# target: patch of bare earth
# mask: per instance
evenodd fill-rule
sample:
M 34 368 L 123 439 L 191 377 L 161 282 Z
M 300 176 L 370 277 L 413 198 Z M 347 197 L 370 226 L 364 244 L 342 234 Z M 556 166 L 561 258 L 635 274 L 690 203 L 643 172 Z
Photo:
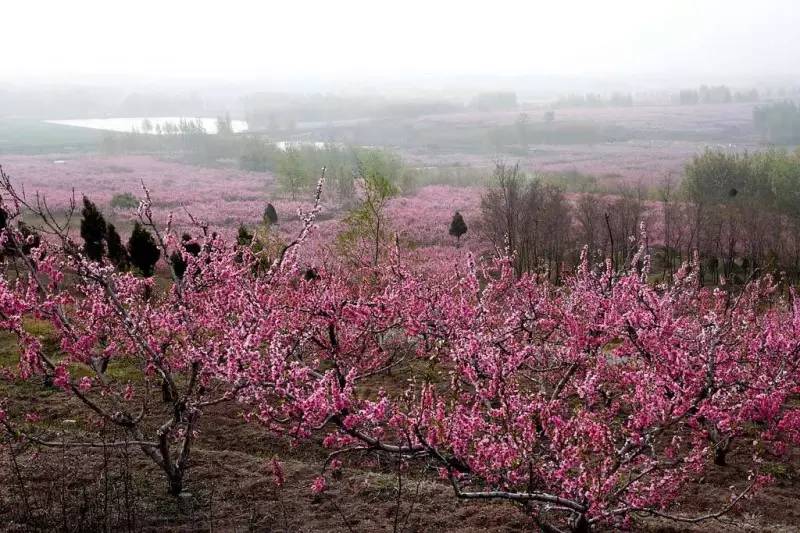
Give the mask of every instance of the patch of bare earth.
M 318 444 L 293 445 L 289 440 L 269 434 L 260 426 L 243 423 L 236 405 L 218 406 L 205 412 L 192 457 L 185 498 L 177 500 L 167 495 L 163 475 L 137 448 L 75 449 L 39 449 L 18 443 L 0 448 L 0 530 L 7 531 L 346 531 L 463 532 L 496 531 L 510 532 L 535 530 L 535 524 L 512 504 L 500 502 L 468 502 L 456 500 L 448 486 L 416 467 L 398 477 L 395 465 L 370 454 L 351 458 L 325 494 L 316 496 L 309 490 L 327 454 Z M 722 519 L 695 524 L 678 524 L 661 518 L 636 521 L 633 529 L 657 532 L 702 531 L 796 531 L 800 510 L 797 499 L 796 460 L 790 466 L 766 465 L 778 480 L 747 503 L 743 510 L 735 510 Z M 705 479 L 689 487 L 673 513 L 693 515 L 716 511 L 731 491 L 727 488 L 747 477 L 743 468 L 747 443 L 741 443 L 725 468 L 713 467 Z M 16 404 L 35 411 L 48 423 L 54 439 L 65 430 L 101 434 L 110 442 L 121 437 L 93 426 L 86 420 L 68 418 L 74 411 L 58 392 L 53 392 L 40 383 L 30 383 L 15 391 Z M 285 471 L 285 484 L 278 488 L 270 466 L 273 456 L 279 459 Z

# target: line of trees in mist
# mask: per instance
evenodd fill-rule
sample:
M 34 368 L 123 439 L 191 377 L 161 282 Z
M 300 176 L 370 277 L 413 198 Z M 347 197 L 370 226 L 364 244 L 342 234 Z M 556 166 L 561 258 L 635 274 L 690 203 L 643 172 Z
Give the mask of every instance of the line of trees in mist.
M 495 248 L 509 247 L 515 251 L 516 271 L 540 271 L 558 280 L 564 268 L 574 268 L 585 245 L 596 262 L 609 257 L 614 265 L 625 265 L 635 251 L 641 223 L 645 226 L 655 274 L 667 280 L 681 263 L 698 253 L 700 258 L 701 279 L 712 284 L 725 280 L 730 283 L 741 284 L 751 277 L 768 272 L 783 274 L 794 281 L 800 278 L 800 154 L 777 150 L 751 154 L 709 151 L 697 156 L 688 164 L 682 182 L 666 177 L 657 189 L 649 191 L 640 186 L 622 187 L 614 194 L 582 193 L 569 198 L 563 188 L 522 174 L 518 167 L 499 164 L 481 204 L 483 229 Z
M 577 93 L 568 93 L 559 97 L 554 103 L 553 107 L 629 107 L 637 104 L 670 103 L 684 105 L 711 104 L 758 102 L 762 99 L 758 90 L 754 88 L 733 89 L 726 85 L 701 85 L 701 87 L 681 89 L 678 93 L 671 93 L 667 91 L 652 93 L 633 93 L 621 91 L 615 91 L 605 94 L 595 92 Z
M 554 106 L 559 107 L 628 107 L 634 105 L 634 98 L 631 93 L 621 92 L 613 92 L 608 96 L 604 96 L 598 93 L 587 93 L 583 94 L 571 93 L 561 97 L 557 100 Z
M 787 100 L 756 107 L 753 112 L 754 125 L 758 133 L 768 142 L 778 144 L 800 144 L 800 108 L 795 102 Z
M 800 240 L 796 237 L 800 224 L 800 154 L 781 151 L 745 154 L 710 151 L 696 157 L 687 165 L 682 181 L 666 179 L 657 187 L 630 186 L 601 191 L 590 177 L 578 175 L 527 177 L 517 167 L 498 165 L 492 184 L 482 200 L 482 219 L 476 227 L 498 249 L 509 245 L 516 253 L 517 271 L 546 271 L 555 279 L 577 263 L 582 248 L 587 245 L 595 260 L 610 257 L 615 264 L 623 265 L 635 249 L 631 239 L 639 234 L 639 223 L 645 221 L 650 242 L 655 271 L 667 278 L 681 262 L 699 252 L 705 281 L 716 284 L 721 275 L 735 284 L 763 271 L 784 272 L 793 279 L 800 278 Z M 408 168 L 390 151 L 352 148 L 336 144 L 279 147 L 257 135 L 235 135 L 224 129 L 221 135 L 208 135 L 201 131 L 183 135 L 111 134 L 124 150 L 173 149 L 186 152 L 196 162 L 216 162 L 223 159 L 235 161 L 241 169 L 274 172 L 280 192 L 290 198 L 303 198 L 313 190 L 320 168 L 327 167 L 326 198 L 347 207 L 356 196 L 356 181 L 366 160 L 391 183 L 394 194 L 410 194 L 422 183 L 476 184 L 486 180 L 486 172 Z M 756 108 L 753 118 L 771 131 L 797 133 L 791 118 L 800 116 L 796 104 L 780 103 Z M 533 124 L 522 114 L 514 124 L 498 132 L 498 144 L 526 146 L 536 140 L 536 127 L 552 127 L 547 122 Z
M 515 120 L 500 118 L 491 123 L 471 121 L 456 127 L 446 121 L 420 121 L 416 118 L 425 114 L 471 110 L 484 111 L 506 111 L 520 109 L 516 93 L 510 92 L 482 92 L 467 106 L 444 101 L 367 98 L 361 103 L 357 99 L 324 95 L 308 96 L 264 95 L 248 100 L 247 117 L 251 129 L 250 133 L 233 135 L 231 120 L 220 117 L 218 127 L 222 135 L 210 136 L 204 131 L 185 131 L 178 123 L 170 130 L 162 129 L 161 134 L 184 133 L 180 138 L 156 138 L 126 134 L 105 134 L 103 150 L 108 153 L 133 152 L 175 152 L 192 163 L 215 164 L 220 160 L 237 161 L 242 169 L 261 171 L 277 169 L 276 160 L 270 141 L 324 142 L 347 145 L 412 147 L 437 152 L 526 155 L 533 144 L 586 144 L 620 142 L 636 139 L 698 139 L 698 133 L 690 131 L 640 129 L 624 121 L 595 121 L 561 117 L 560 107 L 629 107 L 639 103 L 631 93 L 618 92 L 605 96 L 595 93 L 566 95 L 548 107 L 533 111 L 523 107 Z M 800 136 L 800 115 L 795 104 L 778 102 L 757 107 L 754 113 L 754 127 L 766 142 L 781 144 L 797 143 Z M 754 89 L 737 92 L 721 84 L 683 91 L 673 99 L 684 104 L 705 104 L 759 100 L 759 92 Z M 138 133 L 159 133 L 157 123 L 151 123 L 152 129 L 145 129 L 144 122 Z
M 276 171 L 279 189 L 293 199 L 307 195 L 315 189 L 321 168 L 326 168 L 326 181 L 328 185 L 325 197 L 331 197 L 343 205 L 347 205 L 353 202 L 356 196 L 356 181 L 360 175 L 378 175 L 387 181 L 398 194 L 412 194 L 416 188 L 419 172 L 404 165 L 397 155 L 387 150 L 326 145 L 322 149 L 310 146 L 291 147 L 276 153 Z
M 680 91 L 676 98 L 676 102 L 682 105 L 711 104 L 716 104 L 736 102 L 746 103 L 747 102 L 758 102 L 761 98 L 758 90 L 754 88 L 734 91 L 729 87 L 725 85 L 710 86 L 706 85 L 702 85 L 696 89 L 684 89 Z
M 327 122 L 368 118 L 406 118 L 429 114 L 446 113 L 463 110 L 464 106 L 456 102 L 440 98 L 414 97 L 392 99 L 381 96 L 342 96 L 326 94 L 299 95 L 282 93 L 256 93 L 243 98 L 244 114 L 250 130 L 285 131 L 295 130 L 302 122 L 323 124 Z

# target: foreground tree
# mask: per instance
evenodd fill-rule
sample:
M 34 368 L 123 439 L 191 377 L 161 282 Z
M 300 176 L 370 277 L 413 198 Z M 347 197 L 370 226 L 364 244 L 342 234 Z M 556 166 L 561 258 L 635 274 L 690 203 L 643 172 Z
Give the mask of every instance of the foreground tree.
M 2 237 L 21 276 L 0 279 L 0 328 L 17 334 L 20 356 L 16 372 L 4 370 L 1 379 L 13 381 L 43 376 L 64 394 L 76 398 L 84 410 L 74 415 L 88 420 L 87 428 L 110 425 L 123 435 L 118 441 L 109 441 L 89 429 L 57 437 L 47 425 L 37 425 L 35 416 L 25 416 L 13 395 L 0 398 L 0 427 L 14 438 L 39 446 L 100 448 L 137 447 L 165 473 L 169 493 L 177 496 L 183 491 L 191 453 L 202 412 L 207 407 L 235 399 L 250 384 L 228 378 L 237 362 L 224 355 L 227 338 L 216 335 L 220 321 L 227 322 L 226 316 L 211 317 L 238 287 L 238 278 L 252 275 L 247 264 L 256 258 L 246 254 L 244 267 L 238 260 L 243 252 L 204 232 L 201 248 L 197 242 L 178 239 L 168 225 L 163 230 L 153 221 L 148 192 L 139 212 L 139 232 L 148 231 L 162 258 L 181 256 L 182 276 L 175 270 L 176 261 L 166 262 L 173 283 L 163 291 L 155 290 L 154 280 L 118 271 L 110 262 L 89 260 L 82 246 L 71 240 L 69 231 L 38 196 L 30 200 L 17 192 L 6 173 L 1 174 L 8 223 Z M 270 286 L 287 285 L 298 278 L 286 251 L 265 276 L 258 277 L 258 290 L 271 294 Z M 58 353 L 49 352 L 42 338 L 25 329 L 29 317 L 49 323 Z M 38 220 L 38 229 L 49 238 L 40 240 L 22 231 L 21 212 Z M 164 409 L 149 396 L 160 387 L 166 388 L 168 405 Z M 307 215 L 302 236 L 307 234 L 313 215 Z M 113 367 L 123 372 L 106 372 Z
M 395 266 L 396 277 L 384 291 L 404 295 L 392 304 L 408 343 L 395 346 L 402 353 L 410 349 L 430 363 L 425 375 L 396 398 L 380 392 L 377 399 L 364 400 L 346 367 L 338 369 L 338 383 L 317 406 L 323 412 L 305 418 L 315 421 L 339 423 L 338 430 L 325 439 L 336 455 L 368 450 L 434 461 L 459 498 L 507 500 L 518 504 L 546 531 L 589 531 L 594 525 L 627 526 L 637 516 L 655 515 L 690 522 L 719 517 L 769 479 L 758 470 L 762 457 L 785 458 L 787 444 L 797 442 L 800 413 L 790 402 L 797 387 L 800 347 L 799 312 L 793 299 L 783 300 L 770 280 L 753 283 L 739 296 L 699 287 L 696 263 L 683 266 L 672 286 L 651 287 L 647 282 L 647 258 L 639 254 L 630 264 L 645 264 L 618 277 L 610 267 L 594 273 L 585 260 L 578 274 L 557 288 L 536 276 L 515 277 L 508 258 L 482 273 L 478 268 L 440 283 L 421 282 Z M 688 483 L 702 477 L 741 437 L 751 474 L 716 511 L 697 517 L 670 515 L 667 510 Z M 346 337 L 340 329 L 349 325 L 335 323 L 336 338 Z M 332 345 L 323 343 L 317 358 Z

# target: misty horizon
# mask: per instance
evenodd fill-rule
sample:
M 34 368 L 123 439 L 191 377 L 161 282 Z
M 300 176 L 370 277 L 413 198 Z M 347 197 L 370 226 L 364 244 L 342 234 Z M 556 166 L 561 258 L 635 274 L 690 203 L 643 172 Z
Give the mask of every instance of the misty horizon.
M 35 2 L 5 6 L 5 41 L 15 43 L 15 50 L 0 59 L 0 78 L 13 84 L 29 82 L 67 84 L 254 84 L 272 82 L 286 87 L 341 88 L 351 83 L 391 86 L 408 82 L 440 86 L 456 80 L 495 77 L 498 82 L 526 77 L 620 81 L 624 79 L 658 82 L 734 82 L 763 78 L 794 79 L 800 72 L 800 39 L 795 38 L 800 15 L 791 0 L 772 0 L 755 5 L 741 1 L 676 2 L 668 3 L 621 1 L 602 4 L 584 1 L 519 3 L 502 1 L 476 7 L 454 2 L 427 3 L 414 0 L 401 4 L 349 1 L 337 3 L 301 2 L 290 5 L 257 5 L 231 1 L 221 9 L 208 2 L 140 2 L 123 10 L 120 6 L 93 0 L 69 3 Z

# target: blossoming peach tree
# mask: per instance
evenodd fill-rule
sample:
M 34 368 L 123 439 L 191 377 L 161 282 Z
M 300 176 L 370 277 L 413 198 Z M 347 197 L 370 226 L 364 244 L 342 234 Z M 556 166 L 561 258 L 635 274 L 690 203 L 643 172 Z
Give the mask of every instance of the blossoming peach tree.
M 626 526 L 636 514 L 650 514 L 692 521 L 718 517 L 768 479 L 758 471 L 764 454 L 782 456 L 788 442 L 797 442 L 797 411 L 787 402 L 797 391 L 800 316 L 793 298 L 784 302 L 768 277 L 751 284 L 737 297 L 720 289 L 701 289 L 695 278 L 696 265 L 686 265 L 670 287 L 649 285 L 646 268 L 615 276 L 611 269 L 593 273 L 585 259 L 581 270 L 563 286 L 557 288 L 530 275 L 515 280 L 508 260 L 496 262 L 494 271 L 456 276 L 440 290 L 417 291 L 419 299 L 409 298 L 408 331 L 420 333 L 419 354 L 433 358 L 449 378 L 446 388 L 440 383 L 420 383 L 407 392 L 408 401 L 386 412 L 386 424 L 408 438 L 412 448 L 434 459 L 458 496 L 473 499 L 503 499 L 519 503 L 544 530 L 555 531 L 561 524 L 573 531 L 587 531 L 595 524 Z M 687 482 L 701 478 L 709 465 L 709 455 L 718 465 L 738 439 L 752 468 L 744 487 L 716 511 L 697 518 L 665 514 Z
M 461 499 L 508 500 L 521 506 L 545 531 L 588 531 L 595 525 L 627 526 L 636 516 L 649 515 L 690 522 L 719 518 L 769 480 L 759 467 L 765 457 L 784 458 L 789 444 L 797 442 L 799 412 L 790 405 L 798 390 L 799 317 L 793 294 L 787 298 L 769 277 L 753 282 L 740 294 L 699 287 L 696 263 L 684 265 L 672 285 L 654 286 L 647 281 L 647 260 L 642 251 L 630 263 L 644 265 L 617 276 L 610 267 L 592 270 L 587 263 L 562 287 L 532 276 L 515 277 L 508 258 L 439 278 L 415 276 L 396 262 L 357 287 L 341 281 L 345 276 L 323 273 L 324 291 L 302 295 L 304 319 L 284 344 L 291 360 L 279 356 L 277 365 L 255 350 L 242 359 L 253 362 L 243 375 L 269 367 L 269 374 L 252 379 L 270 386 L 246 398 L 257 406 L 253 414 L 273 429 L 303 437 L 323 429 L 333 464 L 348 453 L 372 452 L 397 455 L 434 466 Z M 738 443 L 751 473 L 719 508 L 698 517 L 667 513 L 687 483 L 701 478 L 713 462 L 724 466 L 728 452 Z M 369 384 L 376 374 L 408 358 L 428 365 L 395 395 Z M 327 480 L 321 477 L 314 484 L 315 491 L 325 491 Z
M 181 494 L 197 429 L 204 408 L 235 399 L 249 384 L 237 378 L 241 361 L 230 356 L 233 342 L 247 342 L 242 335 L 247 326 L 235 314 L 209 315 L 220 311 L 219 301 L 242 301 L 270 292 L 282 297 L 288 294 L 268 287 L 297 282 L 296 270 L 291 258 L 293 248 L 305 239 L 313 221 L 314 210 L 303 215 L 305 223 L 297 239 L 286 248 L 254 286 L 238 283 L 250 276 L 258 258 L 223 241 L 198 222 L 202 234 L 194 255 L 184 239 L 176 237 L 169 222 L 161 229 L 152 217 L 150 193 L 146 190 L 137 214 L 141 224 L 155 235 L 170 284 L 161 291 L 153 279 L 119 271 L 106 259 L 92 261 L 84 254 L 83 247 L 72 239 L 70 223 L 75 207 L 74 200 L 65 215 L 52 213 L 44 196 L 27 197 L 16 190 L 8 175 L 0 170 L 0 186 L 4 192 L 2 245 L 6 261 L 14 265 L 0 280 L 0 327 L 17 335 L 20 351 L 17 372 L 5 372 L 3 378 L 27 380 L 37 376 L 78 400 L 94 420 L 117 427 L 126 438 L 114 443 L 85 436 L 76 440 L 54 439 L 11 417 L 14 397 L 0 398 L 0 423 L 11 435 L 45 446 L 96 447 L 137 446 L 165 472 L 170 494 Z M 27 332 L 25 320 L 30 318 L 47 322 L 56 338 L 57 353 L 48 353 L 40 337 Z M 162 390 L 165 405 L 153 402 L 152 390 Z M 21 221 L 23 214 L 34 221 L 34 232 Z M 35 421 L 36 416 L 27 416 L 25 422 Z
M 251 421 L 298 440 L 321 438 L 331 453 L 312 489 L 326 491 L 326 471 L 352 454 L 376 453 L 415 463 L 448 483 L 459 498 L 510 501 L 522 508 L 545 531 L 590 531 L 595 525 L 625 526 L 642 514 L 695 522 L 721 516 L 769 480 L 759 469 L 765 456 L 781 457 L 800 440 L 800 412 L 791 407 L 798 390 L 800 312 L 794 297 L 765 276 L 738 293 L 699 287 L 696 263 L 686 264 L 670 285 L 651 285 L 643 249 L 622 274 L 587 263 L 559 287 L 535 275 L 515 276 L 507 256 L 445 272 L 425 269 L 422 275 L 395 256 L 379 266 L 355 269 L 334 262 L 305 272 L 294 255 L 312 229 L 314 210 L 304 215 L 302 232 L 265 268 L 257 253 L 203 232 L 199 254 L 189 254 L 167 224 L 162 231 L 152 219 L 148 192 L 139 211 L 140 222 L 153 232 L 165 258 L 180 252 L 186 270 L 164 289 L 106 263 L 89 261 L 70 237 L 69 228 L 49 212 L 43 198 L 25 199 L 3 174 L 4 207 L 7 214 L 2 246 L 21 273 L 0 279 L 0 326 L 18 335 L 21 355 L 14 379 L 44 374 L 93 415 L 122 429 L 127 439 L 110 445 L 135 444 L 165 472 L 171 494 L 181 493 L 194 437 L 206 406 L 227 401 L 239 401 Z M 745 451 L 735 458 L 747 461 L 750 475 L 714 512 L 691 517 L 669 511 L 684 485 L 703 476 L 714 462 L 721 465 L 737 445 Z M 13 436 L 43 445 L 100 446 L 89 439 L 53 441 L 46 432 L 14 418 L 14 395 L 0 399 L 0 422 Z M 50 355 L 24 325 L 28 316 L 49 322 L 58 338 L 59 350 Z M 36 244 L 18 228 L 21 214 L 38 217 L 42 239 Z M 139 381 L 121 380 L 108 370 L 119 364 L 136 371 Z M 164 386 L 167 407 L 153 405 L 151 390 Z

